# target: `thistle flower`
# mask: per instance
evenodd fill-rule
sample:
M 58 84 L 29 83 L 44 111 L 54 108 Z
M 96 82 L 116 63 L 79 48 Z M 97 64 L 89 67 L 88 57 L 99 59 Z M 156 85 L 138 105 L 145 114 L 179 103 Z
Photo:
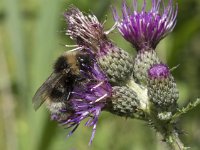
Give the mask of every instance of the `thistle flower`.
M 152 5 L 151 9 L 148 11 L 146 9 L 146 0 L 144 0 L 143 6 L 141 11 L 138 10 L 137 0 L 133 0 L 133 9 L 134 9 L 133 13 L 127 5 L 125 0 L 123 3 L 122 8 L 122 13 L 123 15 L 121 20 L 117 13 L 115 8 L 114 10 L 113 8 L 113 13 L 115 21 L 118 23 L 118 28 L 123 37 L 128 41 L 138 50 L 147 49 L 145 50 L 151 49 L 155 49 L 160 40 L 167 36 L 173 29 L 176 23 L 177 9 L 177 4 L 175 8 L 173 5 L 173 0 L 169 0 L 167 7 L 166 5 L 165 7 L 164 0 L 153 0 L 151 1 Z M 161 6 L 162 4 L 162 8 L 161 10 Z
M 73 127 L 72 131 L 69 134 L 69 136 L 73 133 L 81 122 L 83 120 L 87 118 L 88 118 L 88 120 L 85 125 L 88 126 L 93 126 L 93 130 L 91 138 L 89 144 L 91 144 L 95 134 L 98 118 L 102 110 L 106 106 L 107 102 L 107 99 L 111 96 L 112 90 L 111 86 L 110 86 L 104 73 L 102 72 L 92 54 L 90 54 L 89 57 L 91 62 L 90 65 L 85 64 L 83 59 L 82 59 L 78 61 L 82 61 L 81 64 L 80 68 L 81 76 L 81 80 L 79 83 L 75 84 L 72 91 L 70 96 L 65 105 L 67 107 L 64 109 L 60 110 L 62 115 L 66 117 L 61 117 L 56 114 L 52 114 L 53 119 L 58 121 L 63 125 L 67 126 L 67 128 L 69 128 Z
M 179 96 L 178 90 L 176 84 L 172 75 L 171 74 L 169 69 L 166 65 L 162 64 L 155 64 L 157 65 L 153 65 L 148 71 L 148 78 L 149 76 L 148 85 L 148 95 L 150 99 L 155 106 L 160 106 L 157 108 L 162 108 L 162 111 L 172 111 L 174 110 L 169 110 L 176 107 L 176 102 Z M 171 106 L 173 107 L 170 107 Z
M 69 35 L 71 39 L 75 40 L 79 46 L 80 45 L 91 47 L 92 50 L 97 50 L 98 48 L 98 44 L 102 39 L 106 38 L 103 27 L 104 26 L 100 23 L 95 15 L 89 15 L 87 16 L 82 13 L 79 9 L 73 6 L 72 5 L 64 14 L 65 20 L 67 24 L 66 36 L 67 35 Z
M 72 7 L 64 14 L 67 23 L 67 27 L 66 34 L 70 36 L 73 40 L 75 40 L 79 47 L 80 46 L 84 46 L 90 48 L 95 55 L 98 62 L 98 63 L 103 70 L 107 76 L 110 82 L 115 83 L 121 83 L 125 82 L 132 77 L 133 69 L 133 58 L 125 51 L 120 48 L 119 48 L 108 39 L 107 35 L 112 29 L 109 31 L 104 31 L 103 23 L 102 25 L 98 20 L 95 15 L 84 15 L 78 8 Z
M 152 65 L 161 63 L 161 62 L 156 53 L 154 49 L 155 49 L 160 40 L 164 38 L 168 34 L 172 31 L 176 23 L 177 7 L 173 7 L 173 1 L 169 0 L 168 4 L 166 7 L 163 0 L 151 0 L 152 6 L 148 12 L 146 9 L 146 1 L 144 0 L 143 6 L 140 12 L 137 7 L 137 0 L 133 0 L 133 13 L 128 7 L 125 0 L 122 5 L 122 13 L 123 15 L 121 20 L 117 13 L 115 8 L 113 9 L 114 19 L 118 24 L 118 28 L 123 37 L 128 41 L 135 47 L 138 52 L 134 64 L 134 76 L 141 84 L 146 85 L 148 79 L 148 75 L 147 71 Z

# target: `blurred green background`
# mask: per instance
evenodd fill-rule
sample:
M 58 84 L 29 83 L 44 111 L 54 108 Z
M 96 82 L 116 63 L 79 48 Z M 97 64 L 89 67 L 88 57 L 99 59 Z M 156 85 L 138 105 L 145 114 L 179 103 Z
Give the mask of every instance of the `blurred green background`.
M 97 130 L 92 146 L 88 147 L 88 143 L 91 135 L 91 128 L 84 127 L 83 122 L 79 127 L 75 133 L 68 139 L 66 138 L 68 131 L 59 126 L 56 122 L 50 121 L 48 111 L 43 107 L 36 112 L 33 109 L 31 100 L 36 90 L 43 82 L 52 71 L 52 65 L 55 59 L 64 51 L 69 50 L 63 46 L 66 44 L 72 44 L 72 41 L 65 35 L 64 31 L 66 25 L 62 13 L 72 4 L 78 7 L 85 12 L 91 12 L 95 14 L 102 23 L 106 19 L 105 28 L 108 29 L 114 24 L 110 8 L 111 4 L 119 8 L 121 1 L 101 0 L 0 0 L 0 150 L 103 150 L 164 150 L 163 144 L 158 139 L 155 132 L 145 123 L 140 121 L 123 118 L 104 112 L 101 115 L 98 123 Z M 179 105 L 184 105 L 189 101 L 191 101 L 200 96 L 200 0 L 178 0 L 179 6 L 178 21 L 174 31 L 158 45 L 157 51 L 164 62 L 168 63 L 170 67 L 180 65 L 173 73 L 177 81 L 180 92 Z M 192 150 L 200 150 L 200 107 L 198 107 L 180 119 L 179 127 L 183 129 L 184 133 L 181 137 L 186 145 L 192 147 Z M 116 29 L 116 32 L 111 34 L 110 38 L 114 40 L 118 45 L 134 55 L 135 51 L 119 34 Z

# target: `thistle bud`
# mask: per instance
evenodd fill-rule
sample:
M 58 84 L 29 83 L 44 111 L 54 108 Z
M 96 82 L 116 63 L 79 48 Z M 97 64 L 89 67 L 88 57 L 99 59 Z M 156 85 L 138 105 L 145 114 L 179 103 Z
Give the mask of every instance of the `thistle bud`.
M 149 76 L 148 83 L 148 96 L 150 97 L 150 101 L 156 106 L 158 106 L 164 109 L 165 107 L 166 109 L 164 110 L 168 110 L 170 109 L 169 106 L 176 106 L 176 102 L 179 96 L 178 90 L 175 82 L 173 77 L 170 73 L 170 71 L 168 67 L 166 65 L 162 64 L 155 64 L 157 65 L 153 65 L 148 71 L 148 78 Z
M 116 84 L 122 83 L 128 80 L 132 77 L 133 71 L 133 58 L 125 51 L 119 48 L 110 42 L 106 42 L 108 43 L 104 43 L 101 47 L 101 50 L 99 54 L 98 60 L 99 64 L 105 73 L 108 77 L 110 82 Z
M 155 51 L 151 49 L 147 50 L 145 50 L 139 51 L 135 59 L 134 66 L 134 77 L 142 83 L 146 85 L 147 84 L 148 76 L 148 71 L 151 67 L 152 66 L 155 64 L 159 64 L 160 62 L 160 61 Z
M 112 96 L 109 104 L 108 105 L 108 111 L 109 111 L 114 114 L 121 116 L 130 117 L 134 117 L 134 112 L 135 114 L 138 110 L 139 106 L 139 100 L 137 96 L 137 93 L 133 91 L 133 90 L 128 87 L 124 86 L 114 86 L 112 89 Z

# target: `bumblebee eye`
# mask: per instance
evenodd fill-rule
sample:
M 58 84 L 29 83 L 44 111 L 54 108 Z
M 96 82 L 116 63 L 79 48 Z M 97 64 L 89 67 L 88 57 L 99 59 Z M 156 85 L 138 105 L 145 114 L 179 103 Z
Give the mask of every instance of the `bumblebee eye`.
M 66 58 L 64 56 L 60 56 L 57 60 L 55 64 L 54 65 L 54 71 L 58 73 L 59 72 L 63 71 L 64 69 L 69 68 L 69 64 L 67 62 Z

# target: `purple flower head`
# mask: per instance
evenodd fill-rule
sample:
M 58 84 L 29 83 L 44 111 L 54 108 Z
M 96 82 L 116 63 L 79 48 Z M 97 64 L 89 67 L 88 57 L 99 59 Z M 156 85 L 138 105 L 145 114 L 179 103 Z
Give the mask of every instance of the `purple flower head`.
M 110 84 L 108 83 L 107 78 L 101 70 L 93 56 L 91 52 L 88 49 L 87 53 L 88 57 L 91 60 L 87 60 L 87 61 L 82 58 L 78 58 L 81 65 L 80 66 L 81 79 L 80 80 L 76 85 L 75 83 L 73 90 L 70 95 L 69 99 L 66 106 L 67 106 L 65 110 L 60 110 L 68 115 L 65 119 L 61 120 L 54 115 L 56 114 L 52 114 L 52 118 L 54 118 L 60 122 L 63 125 L 67 126 L 67 128 L 73 128 L 69 134 L 68 133 L 69 137 L 77 128 L 81 121 L 87 118 L 88 118 L 88 120 L 85 125 L 88 126 L 93 126 L 93 130 L 91 138 L 89 144 L 91 144 L 95 134 L 98 118 L 101 112 L 105 107 L 107 103 L 108 98 L 111 96 L 112 89 Z M 90 61 L 89 63 L 88 65 L 88 61 Z
M 167 66 L 164 64 L 155 64 L 157 65 L 153 65 L 148 71 L 148 74 L 149 78 L 153 78 L 158 79 L 165 78 L 169 77 L 170 73 L 168 66 Z
M 78 8 L 72 7 L 65 13 L 65 19 L 68 25 L 66 33 L 71 36 L 72 39 L 77 43 L 78 47 L 86 47 L 90 49 L 91 51 L 95 56 L 97 60 L 99 65 L 107 76 L 109 80 L 109 82 L 124 82 L 128 77 L 132 76 L 133 69 L 132 68 L 133 64 L 133 60 L 131 56 L 125 51 L 116 46 L 107 36 L 108 34 L 114 30 L 115 26 L 115 25 L 109 30 L 108 31 L 104 31 L 104 29 L 103 24 L 99 23 L 98 19 L 93 15 L 84 15 Z
M 64 14 L 64 16 L 67 23 L 67 26 L 66 35 L 69 35 L 72 39 L 76 40 L 77 44 L 82 46 L 82 45 L 94 48 L 96 48 L 97 42 L 98 44 L 100 40 L 104 38 L 106 38 L 103 29 L 103 25 L 100 23 L 95 15 L 84 15 L 79 9 L 75 7 L 70 7 Z
M 153 0 L 151 1 L 152 5 L 150 10 L 148 12 L 146 9 L 146 0 L 144 0 L 144 2 L 141 11 L 138 10 L 137 4 L 137 0 L 133 0 L 133 10 L 132 12 L 128 6 L 127 7 L 126 1 L 123 2 L 122 7 L 122 20 L 118 15 L 116 9 L 113 9 L 113 13 L 115 21 L 118 23 L 118 29 L 124 38 L 128 41 L 133 44 L 134 47 L 138 50 L 147 49 L 151 48 L 155 49 L 160 40 L 164 38 L 166 36 L 172 31 L 175 26 L 176 22 L 177 10 L 177 3 L 175 7 L 173 5 L 173 0 L 169 0 L 167 7 L 166 5 L 165 7 L 164 0 Z

